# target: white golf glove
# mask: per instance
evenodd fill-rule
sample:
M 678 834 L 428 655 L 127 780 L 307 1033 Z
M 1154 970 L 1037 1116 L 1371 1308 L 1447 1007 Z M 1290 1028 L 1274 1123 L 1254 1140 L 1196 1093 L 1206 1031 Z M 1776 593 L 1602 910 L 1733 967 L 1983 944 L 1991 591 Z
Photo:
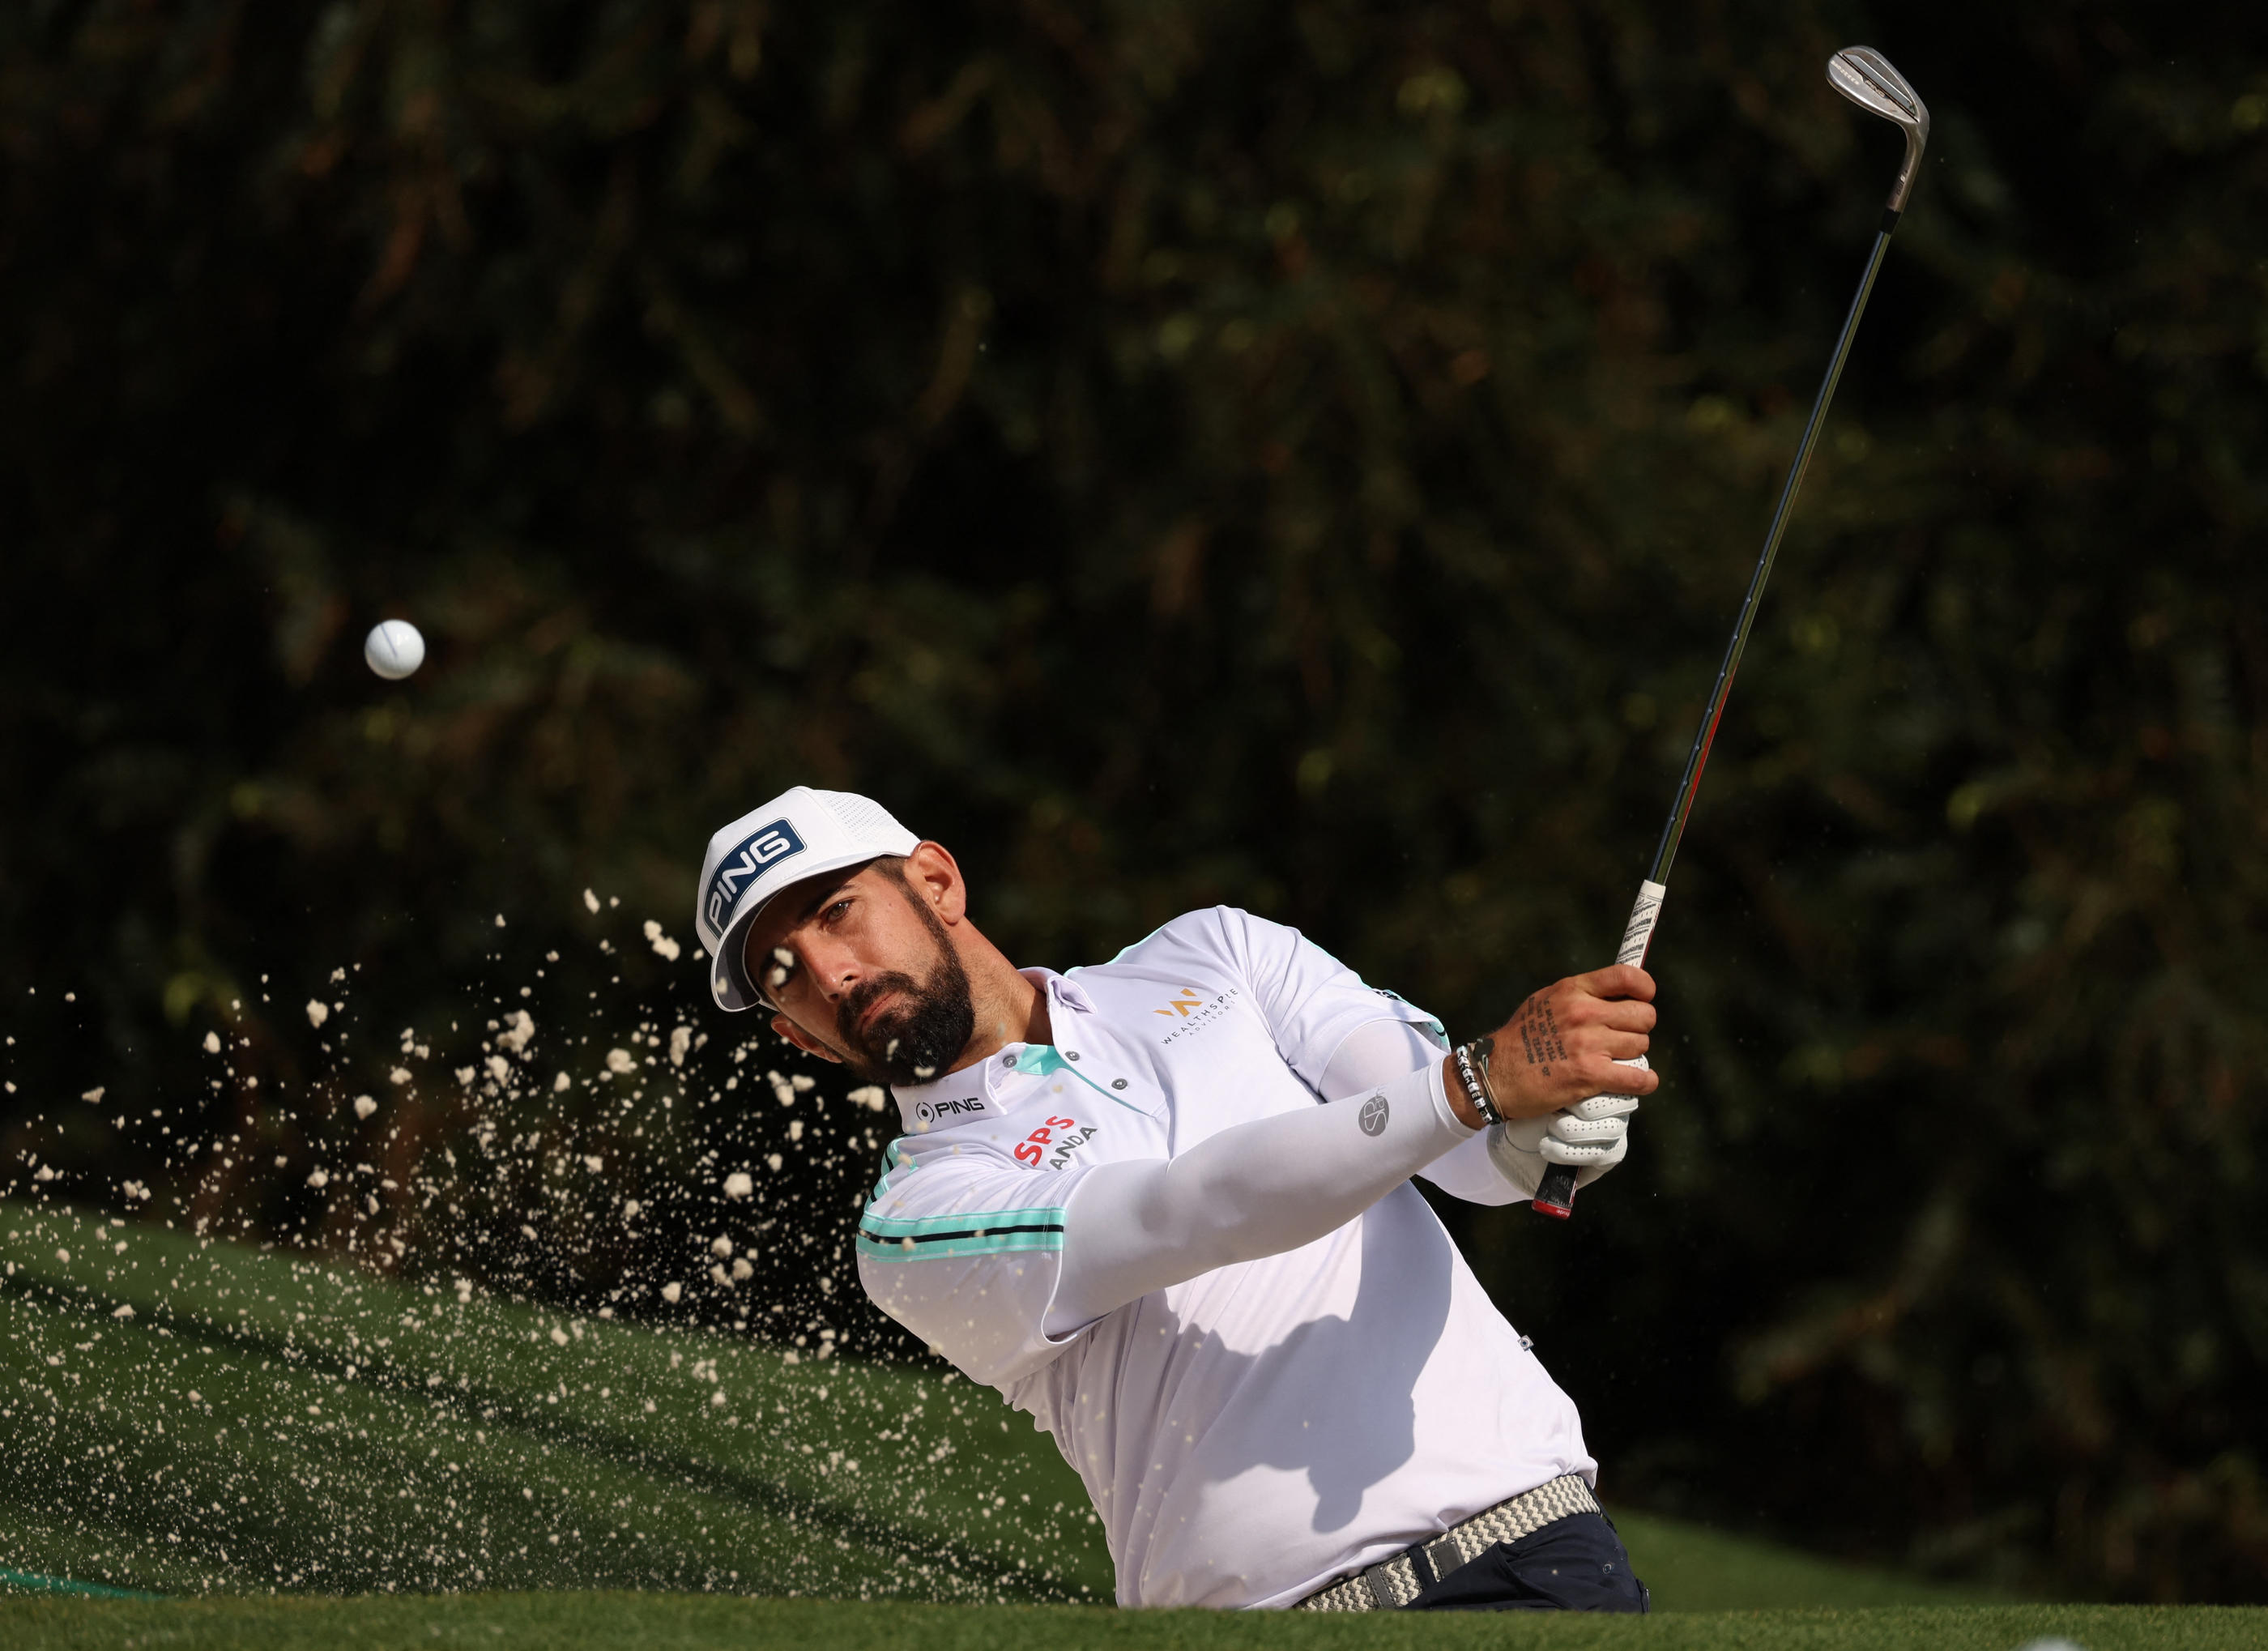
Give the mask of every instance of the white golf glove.
M 1629 1119 L 1639 1107 L 1637 1096 L 1602 1094 L 1559 1112 L 1491 1127 L 1488 1134 L 1488 1153 L 1500 1173 L 1526 1196 L 1535 1195 L 1549 1162 L 1576 1167 L 1578 1188 L 1586 1186 L 1615 1168 L 1627 1155 Z M 1643 1056 L 1624 1064 L 1643 1068 L 1647 1063 Z

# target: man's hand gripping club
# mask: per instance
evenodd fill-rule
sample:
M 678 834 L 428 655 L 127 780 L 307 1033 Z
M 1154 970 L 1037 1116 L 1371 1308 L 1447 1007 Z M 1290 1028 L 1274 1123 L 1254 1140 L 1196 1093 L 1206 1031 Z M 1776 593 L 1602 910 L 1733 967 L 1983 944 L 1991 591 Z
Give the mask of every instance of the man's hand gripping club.
M 1532 1197 L 1550 1162 L 1572 1166 L 1582 1186 L 1608 1172 L 1626 1155 L 1629 1117 L 1660 1081 L 1646 1063 L 1656 1018 L 1653 978 L 1639 967 L 1618 964 L 1559 981 L 1527 999 L 1506 1023 L 1490 1036 L 1487 1081 L 1505 1124 L 1488 1137 L 1491 1158 L 1513 1183 Z M 1453 1059 L 1445 1063 L 1444 1085 L 1458 1116 L 1472 1128 L 1485 1121 L 1468 1098 Z

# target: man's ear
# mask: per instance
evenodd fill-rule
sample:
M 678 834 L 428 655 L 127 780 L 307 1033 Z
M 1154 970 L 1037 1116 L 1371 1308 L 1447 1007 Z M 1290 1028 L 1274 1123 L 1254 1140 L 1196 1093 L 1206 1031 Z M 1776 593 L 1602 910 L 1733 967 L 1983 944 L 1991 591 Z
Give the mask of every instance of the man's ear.
M 841 1065 L 842 1057 L 833 1050 L 817 1040 L 784 1015 L 776 1014 L 771 1021 L 772 1028 L 787 1041 L 803 1051 Z
M 966 915 L 967 887 L 954 856 L 940 844 L 929 840 L 917 844 L 904 865 L 905 881 L 946 925 L 955 925 Z

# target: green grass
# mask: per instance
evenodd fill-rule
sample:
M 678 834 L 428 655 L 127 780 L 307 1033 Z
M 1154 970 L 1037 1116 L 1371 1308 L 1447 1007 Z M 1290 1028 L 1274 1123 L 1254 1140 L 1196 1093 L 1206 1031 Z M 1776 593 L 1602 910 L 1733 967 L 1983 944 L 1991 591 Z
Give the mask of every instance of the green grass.
M 845 1365 L 733 1338 L 638 1328 L 374 1279 L 329 1264 L 42 1206 L 0 1207 L 0 1593 L 54 1579 L 188 1599 L 0 1597 L 0 1640 L 11 1646 L 405 1644 L 969 1646 L 1351 1644 L 1451 1643 L 1593 1644 L 1603 1634 L 1668 1646 L 1972 1644 L 2002 1648 L 2053 1632 L 2107 1645 L 2268 1641 L 2268 1616 L 1984 1603 L 1940 1587 L 1631 1513 L 1618 1520 L 1660 1613 L 1649 1621 L 1347 1619 L 1094 1611 L 1110 1594 L 1109 1565 L 1078 1485 L 1049 1444 L 989 1393 L 929 1372 Z
M 1111 1575 L 1081 1490 L 1055 1452 L 988 1393 L 937 1375 L 824 1362 L 735 1338 L 661 1332 L 374 1279 L 329 1264 L 49 1209 L 0 1205 L 0 1566 L 162 1593 L 262 1590 L 655 1588 L 954 1600 L 1107 1600 Z
M 15 1651 L 77 1651 L 81 1647 L 639 1647 L 644 1651 L 737 1647 L 814 1647 L 821 1651 L 1225 1651 L 1293 1647 L 1368 1651 L 1454 1651 L 1454 1647 L 1643 1647 L 1657 1651 L 2007 1651 L 2041 1638 L 2063 1636 L 2092 1651 L 2239 1651 L 2268 1637 L 2268 1610 L 2256 1609 L 2010 1605 L 1660 1615 L 1642 1618 L 1547 1615 L 1305 1617 L 1282 1613 L 1101 1611 L 1075 1607 L 966 1607 L 649 1595 L 549 1593 L 412 1598 L 216 1600 L 149 1603 L 0 1600 L 0 1631 Z
M 1958 1588 L 1891 1572 L 1831 1561 L 1758 1541 L 1627 1511 L 1614 1511 L 1611 1516 L 1632 1558 L 1633 1571 L 1651 1589 L 1655 1611 L 1709 1611 L 1814 1607 L 1859 1608 L 1911 1607 L 1981 1603 L 2002 1598 L 1982 1590 Z

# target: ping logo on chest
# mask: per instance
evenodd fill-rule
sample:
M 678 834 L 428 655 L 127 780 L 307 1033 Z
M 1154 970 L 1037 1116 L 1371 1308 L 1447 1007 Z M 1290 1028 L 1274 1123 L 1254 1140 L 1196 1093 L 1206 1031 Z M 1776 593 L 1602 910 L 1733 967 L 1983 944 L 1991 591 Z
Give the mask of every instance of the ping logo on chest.
M 924 1128 L 960 1115 L 983 1115 L 990 1109 L 983 1100 L 974 1096 L 935 1101 L 921 1101 L 914 1106 L 914 1114 L 920 1125 Z
M 770 866 L 805 850 L 806 845 L 784 817 L 757 829 L 725 856 L 712 875 L 703 909 L 711 928 L 722 931 L 739 896 L 747 885 Z

